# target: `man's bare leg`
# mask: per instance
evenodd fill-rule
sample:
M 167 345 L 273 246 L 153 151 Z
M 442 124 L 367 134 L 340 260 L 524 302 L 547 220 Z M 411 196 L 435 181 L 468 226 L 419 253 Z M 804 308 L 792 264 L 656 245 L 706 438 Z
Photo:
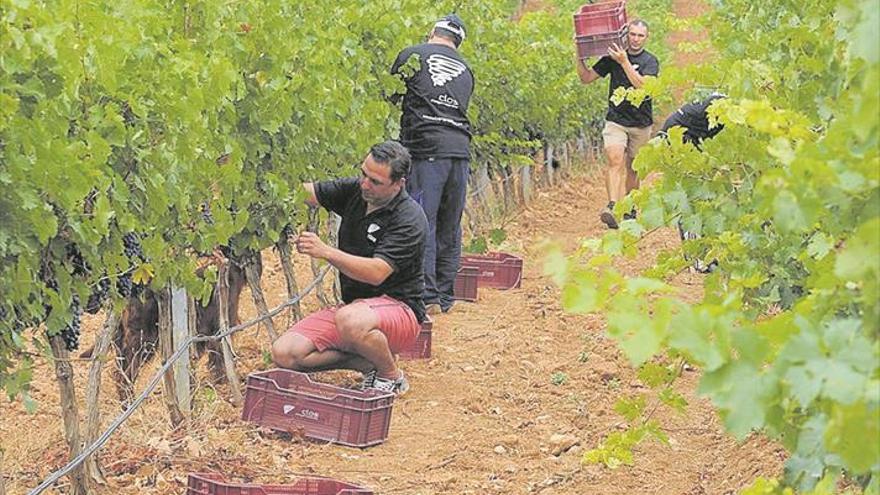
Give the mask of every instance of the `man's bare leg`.
M 605 175 L 606 181 L 606 189 L 609 201 L 616 203 L 625 196 L 626 192 L 627 170 L 625 147 L 621 145 L 615 145 L 604 148 L 605 150 L 608 162 Z
M 606 182 L 606 189 L 609 201 L 608 206 L 604 209 L 600 215 L 600 220 L 610 228 L 615 229 L 619 226 L 612 210 L 614 204 L 625 196 L 628 176 L 625 152 L 625 147 L 621 145 L 613 145 L 605 148 L 606 155 L 608 160 L 605 176 Z
M 279 337 L 272 345 L 272 358 L 275 364 L 283 368 L 306 372 L 321 371 L 332 369 L 348 369 L 362 372 L 366 372 L 372 369 L 372 364 L 360 356 L 333 349 L 328 349 L 324 351 L 319 351 L 311 340 L 297 333 L 288 332 Z
M 336 313 L 335 320 L 345 349 L 364 358 L 374 366 L 379 377 L 394 380 L 401 376 L 389 347 L 387 339 L 383 333 L 377 329 L 380 319 L 369 305 L 360 302 L 356 302 L 340 308 Z
M 633 168 L 634 157 L 627 157 L 626 172 L 626 176 L 625 191 L 624 196 L 628 194 L 633 190 L 640 188 L 640 181 L 637 172 Z

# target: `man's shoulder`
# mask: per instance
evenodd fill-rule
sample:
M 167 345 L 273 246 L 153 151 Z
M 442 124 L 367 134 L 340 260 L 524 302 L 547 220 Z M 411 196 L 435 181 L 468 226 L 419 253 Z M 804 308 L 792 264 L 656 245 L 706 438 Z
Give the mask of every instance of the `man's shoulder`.
M 415 53 L 424 54 L 435 51 L 432 47 L 436 46 L 428 43 L 421 43 L 419 44 L 411 45 L 401 50 L 401 54 L 410 54 Z
M 339 178 L 331 179 L 325 181 L 321 181 L 321 183 L 331 184 L 340 188 L 346 188 L 359 187 L 359 181 L 360 181 L 358 177 L 343 177 Z
M 328 199 L 331 201 L 338 201 L 346 196 L 354 196 L 354 194 L 359 188 L 359 179 L 356 177 L 348 177 L 344 178 L 339 178 L 316 182 L 315 185 L 315 191 L 320 203 L 322 199 Z
M 409 224 L 420 229 L 427 230 L 427 220 L 421 206 L 411 197 L 408 194 L 406 197 L 401 199 L 395 206 L 395 215 L 398 220 Z
M 652 61 L 656 63 L 660 63 L 657 57 L 652 53 L 647 50 L 643 50 L 641 54 L 639 54 L 640 57 L 644 57 L 644 60 L 648 61 Z

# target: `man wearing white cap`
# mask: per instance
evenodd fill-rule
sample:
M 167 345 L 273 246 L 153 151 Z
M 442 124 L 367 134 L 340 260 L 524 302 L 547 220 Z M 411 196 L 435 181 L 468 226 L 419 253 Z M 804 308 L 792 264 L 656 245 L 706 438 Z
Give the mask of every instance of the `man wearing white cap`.
M 467 115 L 468 104 L 474 88 L 474 76 L 457 49 L 466 37 L 464 22 L 456 15 L 451 13 L 435 23 L 425 43 L 408 47 L 400 52 L 391 69 L 391 73 L 402 77 L 407 89 L 402 101 L 400 142 L 410 150 L 413 168 L 405 184 L 409 194 L 421 204 L 428 220 L 424 262 L 425 290 L 423 298 L 429 315 L 448 311 L 453 305 L 453 288 L 461 253 L 461 220 L 465 204 L 470 154 L 471 127 Z

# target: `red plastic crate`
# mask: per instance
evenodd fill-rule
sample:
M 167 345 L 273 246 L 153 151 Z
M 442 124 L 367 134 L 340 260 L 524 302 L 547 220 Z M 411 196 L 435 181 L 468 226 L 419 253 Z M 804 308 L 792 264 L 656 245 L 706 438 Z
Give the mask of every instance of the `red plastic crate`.
M 399 357 L 404 360 L 421 359 L 427 359 L 431 358 L 432 346 L 432 334 L 433 322 L 428 316 L 426 321 L 422 322 L 420 331 L 413 345 L 407 349 L 400 352 Z
M 625 1 L 611 1 L 584 5 L 574 16 L 575 36 L 589 36 L 602 35 L 617 32 L 627 26 L 627 20 L 626 5 Z
M 608 49 L 611 45 L 616 43 L 621 49 L 626 49 L 628 45 L 628 36 L 627 28 L 623 28 L 618 32 L 607 33 L 602 35 L 592 36 L 579 36 L 576 38 L 577 52 L 580 59 L 591 57 L 600 57 L 608 54 Z
M 478 295 L 478 288 L 480 276 L 479 271 L 476 267 L 470 266 L 461 266 L 458 271 L 454 283 L 454 299 L 473 302 L 477 301 Z
M 312 381 L 308 374 L 282 369 L 274 369 L 263 372 L 253 373 L 247 377 L 245 402 L 241 418 L 275 430 L 300 434 L 308 439 L 331 442 L 354 447 L 365 447 L 382 443 L 388 436 L 394 395 L 374 389 L 360 390 L 348 389 Z
M 522 258 L 506 253 L 488 253 L 484 255 L 463 255 L 460 264 L 464 267 L 473 267 L 479 271 L 479 286 L 501 289 L 521 288 L 523 264 Z
M 200 473 L 188 475 L 186 495 L 374 495 L 373 491 L 362 487 L 328 478 L 316 477 L 310 477 L 299 479 L 294 485 L 266 485 L 227 483 L 222 475 Z

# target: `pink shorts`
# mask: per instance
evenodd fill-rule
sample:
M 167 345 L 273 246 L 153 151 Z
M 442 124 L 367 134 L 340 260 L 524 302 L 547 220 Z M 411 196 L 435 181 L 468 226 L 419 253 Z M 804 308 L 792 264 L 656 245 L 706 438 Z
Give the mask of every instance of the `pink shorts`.
M 379 319 L 379 330 L 386 336 L 391 352 L 396 354 L 412 345 L 420 330 L 420 325 L 411 308 L 405 304 L 388 296 L 382 296 L 374 298 L 360 299 L 354 301 L 368 304 L 377 315 Z M 318 311 L 304 318 L 293 325 L 288 331 L 307 337 L 314 344 L 318 351 L 341 348 L 341 338 L 335 323 L 335 314 L 339 307 L 334 307 Z

